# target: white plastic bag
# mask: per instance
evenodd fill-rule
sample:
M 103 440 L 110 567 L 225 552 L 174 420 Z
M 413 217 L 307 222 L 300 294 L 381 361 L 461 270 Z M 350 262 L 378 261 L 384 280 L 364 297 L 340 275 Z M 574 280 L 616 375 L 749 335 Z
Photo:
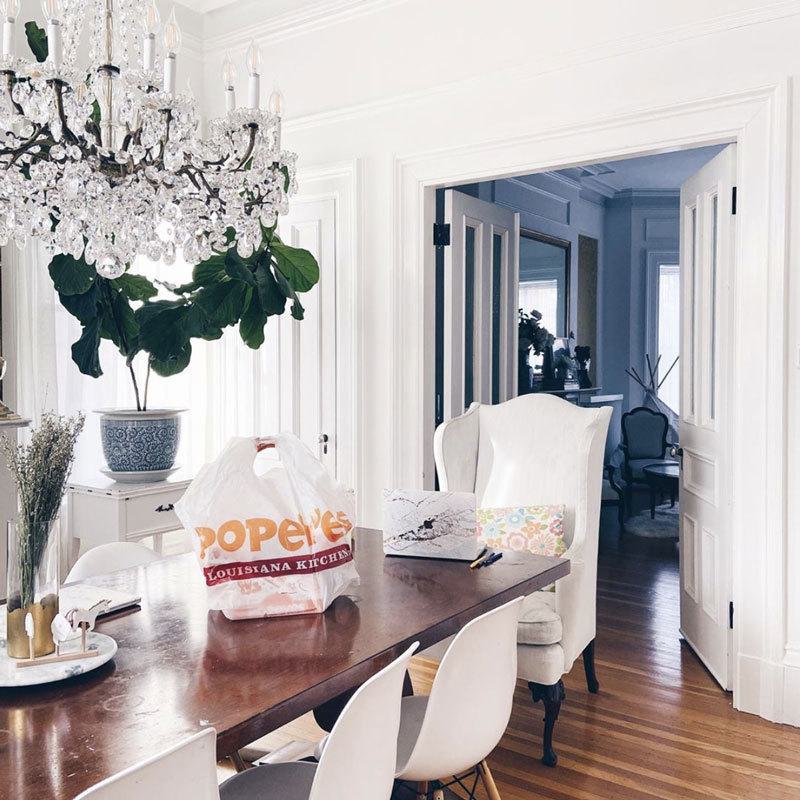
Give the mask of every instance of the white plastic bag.
M 208 589 L 210 607 L 221 610 L 229 619 L 238 619 L 322 612 L 358 578 L 352 557 L 351 532 L 354 513 L 352 500 L 299 439 L 290 433 L 268 437 L 231 439 L 217 459 L 203 467 L 175 508 L 178 517 L 192 536 L 193 546 L 199 557 Z M 254 470 L 255 456 L 263 449 L 270 468 L 259 476 Z

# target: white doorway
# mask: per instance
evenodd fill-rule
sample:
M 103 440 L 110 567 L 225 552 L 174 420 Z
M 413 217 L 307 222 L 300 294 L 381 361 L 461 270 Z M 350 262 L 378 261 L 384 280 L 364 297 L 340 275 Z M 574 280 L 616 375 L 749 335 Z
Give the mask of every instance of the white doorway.
M 793 662 L 785 640 L 787 586 L 785 571 L 786 521 L 783 512 L 786 500 L 784 435 L 787 421 L 785 316 L 781 300 L 789 271 L 786 233 L 788 224 L 787 187 L 788 85 L 780 81 L 762 88 L 698 100 L 680 105 L 609 116 L 591 125 L 573 126 L 443 151 L 418 152 L 395 158 L 397 229 L 394 250 L 392 388 L 393 467 L 391 478 L 394 485 L 432 486 L 434 471 L 429 448 L 434 426 L 435 354 L 426 348 L 434 333 L 435 246 L 427 234 L 435 224 L 435 188 L 466 180 L 498 178 L 593 161 L 650 154 L 685 147 L 736 141 L 740 145 L 737 172 L 739 211 L 737 223 L 735 271 L 732 282 L 735 342 L 729 375 L 752 378 L 737 381 L 730 398 L 730 419 L 737 433 L 737 446 L 730 451 L 731 536 L 733 541 L 732 594 L 737 613 L 731 639 L 733 706 L 773 719 L 785 719 L 793 702 L 787 694 Z M 752 548 L 754 530 L 759 532 L 760 547 Z M 767 381 L 767 375 L 776 377 L 778 388 Z M 780 343 L 765 349 L 764 342 Z

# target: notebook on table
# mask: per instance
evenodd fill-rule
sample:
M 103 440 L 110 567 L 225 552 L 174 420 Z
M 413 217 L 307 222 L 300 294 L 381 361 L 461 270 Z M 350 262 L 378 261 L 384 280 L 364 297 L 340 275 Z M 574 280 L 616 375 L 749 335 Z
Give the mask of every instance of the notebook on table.
M 59 594 L 59 606 L 62 614 L 72 609 L 86 609 L 90 608 L 101 600 L 108 600 L 110 604 L 109 608 L 101 617 L 116 613 L 122 610 L 139 605 L 141 601 L 141 596 L 136 594 L 114 589 L 83 583 L 76 583 L 61 587 Z

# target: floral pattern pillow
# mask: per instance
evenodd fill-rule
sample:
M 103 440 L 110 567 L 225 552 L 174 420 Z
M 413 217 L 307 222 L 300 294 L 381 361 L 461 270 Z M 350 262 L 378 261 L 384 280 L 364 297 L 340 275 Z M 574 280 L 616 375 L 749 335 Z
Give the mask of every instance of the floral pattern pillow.
M 478 538 L 491 548 L 499 550 L 526 551 L 539 555 L 560 556 L 568 549 L 563 537 L 564 505 L 537 505 L 522 507 L 518 506 L 502 508 L 481 508 L 477 510 Z

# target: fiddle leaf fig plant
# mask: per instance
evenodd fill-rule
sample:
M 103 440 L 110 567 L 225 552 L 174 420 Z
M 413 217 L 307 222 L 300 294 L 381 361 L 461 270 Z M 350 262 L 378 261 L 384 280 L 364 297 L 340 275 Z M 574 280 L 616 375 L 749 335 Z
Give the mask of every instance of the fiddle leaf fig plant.
M 94 377 L 102 375 L 99 350 L 102 339 L 111 341 L 125 361 L 131 377 L 138 410 L 146 410 L 150 370 L 162 376 L 178 374 L 190 364 L 193 339 L 213 340 L 221 338 L 224 328 L 237 325 L 243 342 L 254 350 L 265 342 L 265 328 L 269 317 L 283 314 L 288 303 L 294 319 L 303 320 L 304 310 L 298 295 L 313 288 L 319 280 L 319 265 L 311 252 L 282 243 L 273 229 L 264 229 L 261 243 L 251 256 L 244 258 L 234 250 L 216 254 L 193 268 L 191 282 L 177 286 L 159 283 L 169 296 L 159 297 L 159 287 L 145 277 L 128 270 L 118 278 L 110 279 L 98 275 L 94 266 L 68 255 L 55 255 L 49 266 L 49 272 L 63 307 L 81 323 L 81 336 L 72 346 L 72 358 L 82 373 Z M 147 373 L 142 393 L 134 368 L 134 360 L 141 352 L 146 355 Z

